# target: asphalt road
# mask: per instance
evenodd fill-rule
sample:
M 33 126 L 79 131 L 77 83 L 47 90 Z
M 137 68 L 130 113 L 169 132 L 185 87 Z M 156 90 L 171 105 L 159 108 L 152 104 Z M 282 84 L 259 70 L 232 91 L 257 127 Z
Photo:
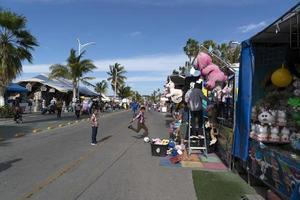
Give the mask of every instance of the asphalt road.
M 137 134 L 127 129 L 128 122 L 133 115 L 129 112 L 107 114 L 100 119 L 100 129 L 98 133 L 99 144 L 95 146 L 90 146 L 90 127 L 88 122 L 80 122 L 74 125 L 47 131 L 42 134 L 13 139 L 0 142 L 0 200 L 24 199 L 57 200 L 70 200 L 74 199 L 87 200 L 171 200 L 195 200 L 196 196 L 193 185 L 191 170 L 184 168 L 167 168 L 159 166 L 159 158 L 151 156 L 150 145 L 135 137 Z M 151 137 L 167 137 L 166 118 L 160 113 L 153 112 L 145 114 Z

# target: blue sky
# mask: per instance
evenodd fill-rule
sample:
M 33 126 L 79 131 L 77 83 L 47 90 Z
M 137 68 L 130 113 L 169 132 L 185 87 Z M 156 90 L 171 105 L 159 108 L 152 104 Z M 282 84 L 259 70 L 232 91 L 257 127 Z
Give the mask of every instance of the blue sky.
M 46 73 L 51 64 L 64 62 L 69 53 L 70 48 L 77 48 L 76 38 L 80 38 L 83 43 L 93 41 L 95 45 L 87 47 L 86 57 L 94 60 L 98 68 L 94 74 L 97 82 L 107 78 L 106 73 L 109 65 L 118 62 L 126 67 L 128 79 L 127 84 L 143 94 L 148 94 L 157 88 L 161 88 L 167 76 L 175 68 L 183 64 L 187 58 L 181 50 L 187 39 L 191 37 L 201 41 L 208 39 L 212 39 L 218 42 L 227 42 L 231 40 L 243 41 L 256 33 L 275 20 L 300 0 L 164 0 L 1 0 L 0 7 L 14 11 L 27 17 L 29 30 L 37 37 L 40 46 L 33 52 L 35 62 L 31 65 L 24 63 L 24 71 L 19 79 L 30 77 L 39 73 Z

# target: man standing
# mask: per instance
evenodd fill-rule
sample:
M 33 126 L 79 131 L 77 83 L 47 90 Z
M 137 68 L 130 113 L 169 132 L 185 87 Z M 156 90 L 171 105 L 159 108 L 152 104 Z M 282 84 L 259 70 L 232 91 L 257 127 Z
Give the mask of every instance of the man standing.
M 128 128 L 136 132 L 137 133 L 139 133 L 141 129 L 145 129 L 143 130 L 145 131 L 143 135 L 144 137 L 148 136 L 148 129 L 146 125 L 145 124 L 145 117 L 144 115 L 145 111 L 145 107 L 142 106 L 140 109 L 140 111 L 138 115 L 131 121 L 131 123 L 135 121 L 135 120 L 139 120 L 137 122 L 137 128 L 135 128 L 131 125 L 128 126 Z
M 203 94 L 202 89 L 202 83 L 200 84 L 195 84 L 195 87 L 191 89 L 187 92 L 185 96 L 185 100 L 187 103 L 190 110 L 191 116 L 192 135 L 195 135 L 197 130 L 201 131 L 202 130 L 203 122 L 203 114 L 202 101 L 203 99 L 207 101 L 208 101 L 208 98 Z

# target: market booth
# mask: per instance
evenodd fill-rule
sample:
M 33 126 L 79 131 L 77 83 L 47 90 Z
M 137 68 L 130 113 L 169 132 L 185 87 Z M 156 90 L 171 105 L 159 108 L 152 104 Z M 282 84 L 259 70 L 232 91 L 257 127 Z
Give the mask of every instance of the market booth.
M 49 79 L 48 75 L 45 74 L 41 74 L 36 76 L 29 79 L 26 79 L 19 81 L 19 84 L 24 87 L 28 90 L 28 96 L 33 99 L 34 99 L 34 109 L 35 111 L 39 111 L 41 106 L 42 100 L 46 100 L 46 105 L 48 105 L 53 97 L 57 99 L 59 98 L 64 100 L 66 104 L 66 105 L 70 105 L 71 101 L 72 103 L 73 87 L 72 82 L 69 80 L 61 78 Z M 83 99 L 86 97 L 95 97 L 100 95 L 96 93 L 83 86 L 79 86 L 79 95 L 83 97 Z
M 250 176 L 260 180 L 284 199 L 300 200 L 300 25 L 300 18 L 299 14 L 300 10 L 300 2 L 298 4 L 276 21 L 262 31 L 242 43 L 241 61 L 239 71 L 239 89 L 236 110 L 236 117 L 234 135 L 234 141 L 232 153 L 236 161 L 239 161 L 248 172 Z

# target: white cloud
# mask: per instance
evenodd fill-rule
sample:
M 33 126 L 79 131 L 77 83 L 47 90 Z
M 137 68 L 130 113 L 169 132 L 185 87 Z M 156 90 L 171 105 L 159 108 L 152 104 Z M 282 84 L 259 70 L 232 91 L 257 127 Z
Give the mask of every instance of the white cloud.
M 129 33 L 130 38 L 131 37 L 135 37 L 143 35 L 142 34 L 142 32 L 138 31 L 133 32 Z
M 242 33 L 246 33 L 254 30 L 260 29 L 266 26 L 267 24 L 265 21 L 261 21 L 261 22 L 254 24 L 256 23 L 253 23 L 246 25 L 238 27 L 238 28 Z
M 103 59 L 95 60 L 94 63 L 97 67 L 96 71 L 107 71 L 109 66 L 117 62 L 124 66 L 128 72 L 133 71 L 143 71 L 148 72 L 150 71 L 169 72 L 178 67 L 184 64 L 186 60 L 186 56 L 183 54 L 170 54 L 166 55 L 155 55 L 135 57 L 121 58 Z M 45 73 L 49 72 L 49 68 L 53 63 L 43 64 L 23 65 L 23 73 Z

